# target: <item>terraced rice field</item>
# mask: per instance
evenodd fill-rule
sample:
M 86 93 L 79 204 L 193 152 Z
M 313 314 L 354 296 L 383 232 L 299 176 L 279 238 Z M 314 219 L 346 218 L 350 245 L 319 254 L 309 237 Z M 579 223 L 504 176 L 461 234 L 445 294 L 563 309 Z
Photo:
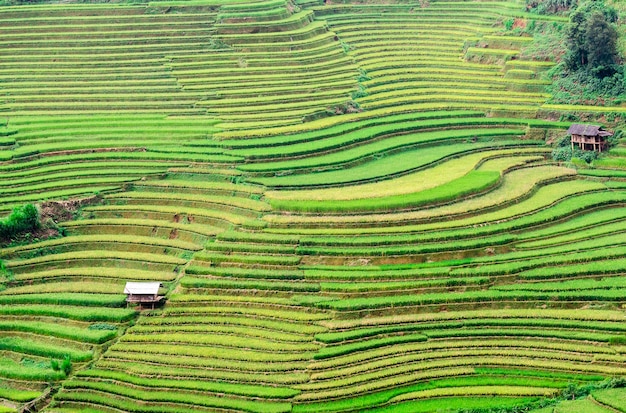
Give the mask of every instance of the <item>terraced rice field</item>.
M 60 236 L 8 245 L 0 250 L 0 411 L 91 412 L 439 412 L 476 411 L 599 412 L 626 411 L 624 390 L 604 380 L 626 376 L 626 281 L 626 151 L 622 142 L 590 169 L 552 163 L 545 139 L 561 136 L 569 125 L 545 114 L 599 110 L 546 105 L 545 82 L 536 73 L 551 64 L 516 59 L 527 39 L 502 35 L 504 18 L 532 19 L 520 1 L 456 1 L 324 2 L 320 0 L 190 1 L 121 4 L 76 4 L 0 7 L 0 213 L 28 203 L 60 210 L 64 218 L 50 224 Z M 158 281 L 168 301 L 160 308 L 142 310 L 124 305 L 126 281 Z M 578 399 L 560 404 L 546 402 L 585 388 Z M 624 108 L 603 108 L 618 115 Z

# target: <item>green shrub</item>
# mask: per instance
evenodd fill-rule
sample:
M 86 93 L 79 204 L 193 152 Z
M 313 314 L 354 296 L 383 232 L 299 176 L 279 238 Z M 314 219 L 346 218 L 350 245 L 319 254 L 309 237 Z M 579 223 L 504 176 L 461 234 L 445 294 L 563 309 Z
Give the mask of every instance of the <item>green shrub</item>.
M 588 164 L 589 164 L 598 158 L 598 152 L 592 151 L 579 151 L 577 152 L 575 151 L 576 158 L 581 159 L 587 163 Z
M 0 259 L 0 278 L 9 278 L 10 274 L 11 275 L 9 271 L 7 269 L 3 260 Z
M 63 360 L 61 364 L 60 369 L 68 376 L 72 369 L 72 365 L 71 358 L 69 355 L 66 355 Z
M 553 160 L 561 162 L 568 162 L 574 159 L 580 159 L 584 161 L 588 164 L 592 162 L 598 158 L 598 153 L 594 151 L 584 151 L 577 148 L 572 149 L 570 146 L 558 146 L 553 150 L 552 155 Z
M 40 217 L 39 212 L 33 204 L 27 204 L 23 206 L 15 208 L 9 216 L 0 220 L 0 241 L 7 241 L 23 233 L 35 230 L 40 226 Z

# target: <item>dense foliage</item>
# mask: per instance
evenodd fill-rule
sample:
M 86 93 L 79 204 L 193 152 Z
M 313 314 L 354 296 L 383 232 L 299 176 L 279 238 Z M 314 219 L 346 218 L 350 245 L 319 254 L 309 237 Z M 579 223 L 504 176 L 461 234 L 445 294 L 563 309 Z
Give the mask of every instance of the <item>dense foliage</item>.
M 526 6 L 527 10 L 540 14 L 552 14 L 563 13 L 569 11 L 573 7 L 577 6 L 577 0 L 526 0 Z
M 594 151 L 586 151 L 582 150 L 578 147 L 572 148 L 570 144 L 570 137 L 566 136 L 558 142 L 556 146 L 552 152 L 552 157 L 555 161 L 564 162 L 568 162 L 575 158 L 583 160 L 587 163 L 590 163 L 598 157 L 598 153 Z
M 25 205 L 14 209 L 12 213 L 7 217 L 0 220 L 0 241 L 7 241 L 20 234 L 34 230 L 40 226 L 39 213 L 36 207 L 32 204 L 27 204 Z
M 565 64 L 568 71 L 589 70 L 595 77 L 603 78 L 617 72 L 616 66 L 618 58 L 617 45 L 618 34 L 616 29 L 613 25 L 617 18 L 615 10 L 609 7 L 600 8 L 596 2 L 583 4 L 572 14 L 566 36 L 566 40 L 568 49 L 565 58 Z
M 602 1 L 588 1 L 581 4 L 570 14 L 570 22 L 564 32 L 565 51 L 561 61 L 550 73 L 554 83 L 551 88 L 554 102 L 572 104 L 616 104 L 623 100 L 626 90 L 624 82 L 624 68 L 618 50 L 618 34 L 615 23 L 619 20 L 617 11 Z

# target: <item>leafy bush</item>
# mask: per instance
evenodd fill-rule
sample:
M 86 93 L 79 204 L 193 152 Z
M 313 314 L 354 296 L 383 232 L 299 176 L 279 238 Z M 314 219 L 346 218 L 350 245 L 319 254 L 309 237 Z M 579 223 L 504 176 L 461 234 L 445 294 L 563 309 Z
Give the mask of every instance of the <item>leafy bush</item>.
M 597 159 L 599 154 L 594 151 L 585 151 L 578 148 L 572 149 L 570 145 L 570 137 L 566 136 L 559 141 L 556 146 L 552 152 L 552 156 L 553 160 L 560 162 L 568 162 L 575 158 L 580 159 L 584 161 L 588 164 Z
M 552 155 L 553 160 L 561 162 L 567 162 L 571 160 L 572 156 L 572 151 L 571 147 L 558 147 L 553 150 Z
M 351 97 L 353 100 L 356 99 L 368 96 L 369 94 L 365 89 L 364 87 L 360 86 L 359 89 L 353 92 L 352 91 Z
M 9 216 L 3 219 L 0 219 L 0 241 L 7 241 L 20 234 L 37 229 L 40 225 L 40 217 L 39 212 L 33 204 L 27 204 L 23 206 L 15 208 Z
M 573 156 L 574 154 L 576 158 L 584 160 L 585 162 L 589 164 L 590 163 L 598 157 L 598 153 L 594 151 L 587 151 L 575 150 Z
M 8 278 L 12 275 L 11 274 L 7 269 L 5 264 L 3 260 L 0 260 L 0 277 L 7 278 Z
M 63 360 L 61 364 L 60 369 L 68 376 L 72 369 L 72 365 L 71 358 L 69 355 L 66 355 Z

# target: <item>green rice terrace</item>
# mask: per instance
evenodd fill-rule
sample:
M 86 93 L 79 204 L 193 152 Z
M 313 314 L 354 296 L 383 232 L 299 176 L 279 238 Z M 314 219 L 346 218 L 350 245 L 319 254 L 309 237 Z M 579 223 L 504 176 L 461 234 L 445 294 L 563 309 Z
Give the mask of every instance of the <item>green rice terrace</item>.
M 155 2 L 22 4 L 0 7 L 0 412 L 92 413 L 201 412 L 293 413 L 354 412 L 626 413 L 626 141 L 620 137 L 626 109 L 618 100 L 603 106 L 554 100 L 546 72 L 554 68 L 555 59 L 534 59 L 525 52 L 535 39 L 519 28 L 567 25 L 568 16 L 532 13 L 523 0 L 168 0 Z M 593 161 L 553 159 L 552 151 L 574 121 L 599 125 L 616 133 L 609 150 Z M 126 304 L 126 282 L 158 282 L 165 304 L 145 308 Z

